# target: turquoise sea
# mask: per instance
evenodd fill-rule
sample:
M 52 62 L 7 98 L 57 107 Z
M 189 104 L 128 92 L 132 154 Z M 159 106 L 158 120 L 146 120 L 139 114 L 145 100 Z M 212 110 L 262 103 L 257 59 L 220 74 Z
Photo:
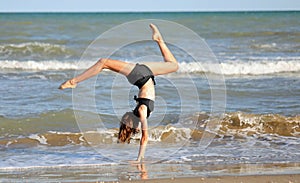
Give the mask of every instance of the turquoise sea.
M 147 178 L 160 178 L 197 176 L 292 173 L 299 173 L 300 153 L 300 79 L 300 12 L 189 12 L 173 13 L 0 13 L 0 117 L 0 181 L 7 182 L 104 181 L 114 181 L 142 178 L 140 170 L 128 164 L 127 160 L 136 159 L 140 136 L 134 137 L 133 143 L 126 145 L 116 144 L 120 115 L 134 108 L 133 96 L 138 91 L 119 75 L 105 70 L 97 77 L 80 84 L 78 89 L 61 91 L 57 89 L 61 83 L 79 73 L 93 64 L 100 58 L 108 55 L 112 58 L 130 62 L 155 61 L 162 61 L 158 48 L 151 40 L 151 33 L 146 22 L 156 22 L 179 63 L 180 67 L 179 72 L 157 78 L 155 111 L 149 119 L 150 127 L 150 142 L 146 152 Z

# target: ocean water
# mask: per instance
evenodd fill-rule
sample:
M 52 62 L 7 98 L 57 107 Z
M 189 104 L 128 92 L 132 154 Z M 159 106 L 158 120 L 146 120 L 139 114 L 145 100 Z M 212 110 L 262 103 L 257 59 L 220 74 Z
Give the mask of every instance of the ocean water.
M 0 119 L 0 179 L 4 181 L 71 181 L 96 180 L 113 181 L 127 179 L 155 178 L 189 176 L 231 175 L 273 173 L 299 173 L 300 153 L 299 135 L 300 131 L 300 12 L 269 12 L 187 13 L 0 13 L 0 20 Z M 105 70 L 98 76 L 82 83 L 76 89 L 62 91 L 57 89 L 61 83 L 86 69 L 102 57 L 109 57 L 130 62 L 155 61 L 162 61 L 159 50 L 151 40 L 151 32 L 147 26 L 147 22 L 156 22 L 179 63 L 180 69 L 176 73 L 157 77 L 155 110 L 149 119 L 150 142 L 146 151 L 145 165 L 139 167 L 128 165 L 127 160 L 134 160 L 138 154 L 139 135 L 135 136 L 129 145 L 117 144 L 117 137 L 120 115 L 135 108 L 133 98 L 137 91 L 122 76 Z

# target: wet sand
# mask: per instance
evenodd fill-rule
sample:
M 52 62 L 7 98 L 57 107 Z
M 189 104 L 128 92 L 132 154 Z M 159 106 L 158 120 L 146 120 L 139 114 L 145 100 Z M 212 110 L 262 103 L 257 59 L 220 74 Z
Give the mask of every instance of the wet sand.
M 200 177 L 180 178 L 159 179 L 138 180 L 132 180 L 120 181 L 120 183 L 131 183 L 129 182 L 138 183 L 189 183 L 202 183 L 200 182 L 207 183 L 296 183 L 300 182 L 300 174 L 285 174 L 281 175 L 259 175 L 239 176 L 230 176 L 210 177 Z

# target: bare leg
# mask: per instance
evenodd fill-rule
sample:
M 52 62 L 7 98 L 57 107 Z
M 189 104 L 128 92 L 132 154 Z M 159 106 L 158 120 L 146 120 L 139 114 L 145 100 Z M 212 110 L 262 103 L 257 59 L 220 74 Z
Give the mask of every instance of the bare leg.
M 76 87 L 77 83 L 81 82 L 94 76 L 98 74 L 104 69 L 108 69 L 112 71 L 117 72 L 126 76 L 130 73 L 134 66 L 134 64 L 132 64 L 121 61 L 109 59 L 100 59 L 97 63 L 92 66 L 81 74 L 67 81 L 60 85 L 59 89 L 74 88 Z
M 127 76 L 130 73 L 134 66 L 134 64 L 131 64 L 121 61 L 109 59 L 100 59 L 97 63 L 85 71 L 81 74 L 72 79 L 69 80 L 60 85 L 59 89 L 71 88 L 75 88 L 77 84 L 78 83 L 96 75 L 102 71 L 104 69 L 109 69 Z M 155 25 L 151 24 L 150 25 L 150 26 L 153 32 L 152 39 L 157 42 L 158 45 L 160 49 L 165 62 L 149 62 L 143 63 L 146 65 L 151 69 L 154 75 L 160 75 L 169 73 L 174 72 L 178 70 L 178 65 L 177 61 L 165 43 L 158 29 Z
M 158 45 L 160 49 L 165 62 L 145 62 L 144 64 L 148 66 L 152 71 L 154 75 L 160 75 L 169 73 L 174 72 L 178 70 L 178 64 L 176 59 L 165 43 L 158 29 L 154 24 L 150 24 L 150 26 L 153 32 L 152 39 L 157 42 Z

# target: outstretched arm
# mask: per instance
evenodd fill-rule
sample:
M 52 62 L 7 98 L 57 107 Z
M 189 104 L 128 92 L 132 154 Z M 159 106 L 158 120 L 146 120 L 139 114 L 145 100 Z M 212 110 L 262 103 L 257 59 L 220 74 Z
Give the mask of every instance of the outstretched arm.
M 142 136 L 140 142 L 140 146 L 137 161 L 140 162 L 144 159 L 144 156 L 146 148 L 148 141 L 148 131 L 147 116 L 147 107 L 145 105 L 141 105 L 139 108 L 139 111 L 141 123 Z

